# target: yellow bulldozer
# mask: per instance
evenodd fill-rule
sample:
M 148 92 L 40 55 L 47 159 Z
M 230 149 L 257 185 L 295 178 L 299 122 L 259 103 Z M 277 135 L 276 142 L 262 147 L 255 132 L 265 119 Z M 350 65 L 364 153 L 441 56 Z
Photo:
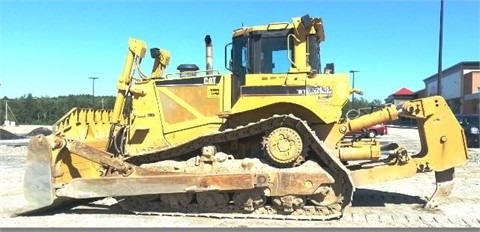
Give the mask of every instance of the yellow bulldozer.
M 342 117 L 342 110 L 351 95 L 362 91 L 350 87 L 348 73 L 335 73 L 333 63 L 327 64 L 321 71 L 320 44 L 325 38 L 322 18 L 312 18 L 308 14 L 288 22 L 271 23 L 267 25 L 242 27 L 233 31 L 232 41 L 225 46 L 225 68 L 231 72 L 223 74 L 213 68 L 212 38 L 205 36 L 206 66 L 203 71 L 195 64 L 180 64 L 176 73 L 166 73 L 171 54 L 165 49 L 150 48 L 150 55 L 154 59 L 151 73 L 145 74 L 139 67 L 147 52 L 146 42 L 135 39 L 129 39 L 125 65 L 116 85 L 118 91 L 113 110 L 73 108 L 54 124 L 52 136 L 34 136 L 29 143 L 24 186 L 26 205 L 18 211 L 18 215 L 38 213 L 77 199 L 94 199 L 114 197 L 124 209 L 131 212 L 163 215 L 190 214 L 241 217 L 323 220 L 339 218 L 352 201 L 356 186 L 410 177 L 419 172 L 434 172 L 437 183 L 436 190 L 425 203 L 425 207 L 434 207 L 446 200 L 452 189 L 454 168 L 465 164 L 468 159 L 464 133 L 444 99 L 439 95 L 408 101 L 399 106 L 387 104 L 377 111 L 352 119 Z M 380 123 L 396 121 L 400 116 L 416 119 L 422 147 L 418 154 L 409 154 L 405 148 L 395 143 L 382 146 L 376 138 L 348 139 L 345 134 Z

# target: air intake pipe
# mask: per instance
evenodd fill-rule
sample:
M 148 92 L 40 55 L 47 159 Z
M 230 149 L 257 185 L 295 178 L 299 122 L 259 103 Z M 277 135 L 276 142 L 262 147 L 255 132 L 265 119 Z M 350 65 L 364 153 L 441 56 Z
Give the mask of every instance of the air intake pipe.
M 213 63 L 212 46 L 212 40 L 209 34 L 205 36 L 206 55 L 206 74 L 208 75 L 212 75 L 213 73 L 212 71 L 213 67 Z

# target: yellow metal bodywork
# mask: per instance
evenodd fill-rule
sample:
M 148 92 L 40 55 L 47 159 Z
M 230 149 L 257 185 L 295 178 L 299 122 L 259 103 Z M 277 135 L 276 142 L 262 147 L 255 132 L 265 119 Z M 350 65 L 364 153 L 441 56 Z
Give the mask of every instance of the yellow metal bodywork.
M 166 68 L 169 64 L 170 60 L 170 52 L 165 50 L 160 50 L 158 54 L 158 56 L 154 57 L 154 63 L 151 76 L 154 78 L 165 78 L 164 76 L 164 72 Z
M 406 103 L 403 106 L 401 115 L 407 117 L 418 118 L 419 126 L 419 134 L 423 149 L 417 156 L 419 165 L 423 165 L 427 168 L 434 170 L 443 171 L 453 167 L 464 165 L 468 157 L 467 147 L 465 141 L 464 131 L 454 116 L 447 103 L 442 97 L 435 96 L 427 98 L 413 100 Z
M 325 89 L 328 93 L 315 93 L 313 92 L 296 95 L 255 95 L 241 96 L 231 110 L 233 114 L 236 114 L 253 110 L 258 110 L 263 115 L 290 113 L 304 117 L 308 121 L 328 124 L 339 120 L 342 112 L 342 109 L 348 98 L 350 91 L 347 86 L 349 85 L 349 78 L 347 74 L 323 74 L 309 75 L 305 73 L 296 73 L 283 75 L 269 74 L 257 74 L 247 75 L 246 85 L 243 87 L 256 86 L 282 87 L 289 86 L 316 86 Z
M 75 139 L 86 143 L 96 148 L 104 150 L 107 146 L 111 124 L 110 120 L 112 117 L 112 110 L 100 110 L 73 108 L 53 125 L 53 133 L 49 137 L 54 148 L 52 151 L 52 161 L 54 181 L 54 185 L 58 186 L 75 178 L 84 177 L 98 177 L 101 173 L 102 167 L 99 165 L 75 154 L 65 154 L 66 150 L 61 148 L 61 141 L 57 140 L 60 137 L 71 139 Z M 119 121 L 124 123 L 124 120 Z
M 170 81 L 152 79 L 140 84 L 145 94 L 133 100 L 132 122 L 130 130 L 130 142 L 126 149 L 128 155 L 135 155 L 146 152 L 150 149 L 156 149 L 168 146 L 172 146 L 189 141 L 191 139 L 213 131 L 217 131 L 224 121 L 224 119 L 219 118 L 217 113 L 230 109 L 230 90 L 225 87 L 230 85 L 230 79 L 228 75 L 223 76 L 213 76 L 220 79 L 217 84 L 207 85 L 198 85 L 178 86 L 165 84 L 164 86 L 161 81 Z M 204 83 L 205 77 L 192 77 L 182 79 L 188 81 Z
M 135 64 L 139 64 L 139 60 L 145 56 L 146 46 L 145 42 L 138 40 L 133 39 L 129 39 L 128 43 L 129 45 L 126 58 L 125 65 L 122 73 L 118 79 L 117 86 L 118 91 L 114 105 L 113 114 L 111 118 L 111 123 L 118 123 L 122 120 L 121 115 L 124 109 L 125 103 L 125 99 L 127 91 L 131 83 L 132 73 Z
M 316 35 L 322 42 L 324 37 L 321 19 L 313 19 L 311 28 L 303 28 L 299 18 L 294 18 L 293 23 L 278 23 L 265 26 L 245 28 L 234 31 L 234 36 L 256 30 L 294 29 L 295 58 L 293 67 L 286 74 L 246 74 L 244 86 L 236 86 L 235 76 L 230 74 L 209 74 L 171 79 L 162 73 L 171 58 L 168 52 L 162 52 L 155 59 L 151 77 L 132 78 L 134 71 L 139 71 L 139 65 L 146 52 L 146 42 L 130 38 L 125 66 L 117 82 L 118 93 L 113 110 L 73 109 L 54 125 L 55 133 L 50 139 L 53 144 L 52 162 L 54 167 L 54 185 L 59 186 L 73 179 L 81 177 L 100 177 L 105 172 L 100 165 L 74 154 L 69 153 L 56 138 L 74 139 L 105 151 L 113 143 L 112 136 L 118 133 L 126 133 L 124 144 L 124 157 L 139 156 L 152 151 L 156 151 L 186 143 L 202 135 L 212 133 L 225 128 L 243 125 L 277 114 L 292 114 L 305 120 L 315 132 L 316 136 L 326 144 L 335 158 L 347 161 L 352 160 L 367 160 L 368 162 L 352 167 L 351 172 L 355 184 L 364 184 L 412 176 L 421 166 L 440 171 L 464 164 L 466 159 L 466 148 L 462 130 L 443 99 L 438 96 L 405 102 L 401 115 L 418 119 L 421 138 L 424 150 L 404 163 L 394 159 L 379 161 L 380 145 L 378 141 L 345 143 L 341 141 L 347 132 L 383 122 L 398 119 L 399 113 L 394 106 L 387 106 L 381 111 L 352 120 L 341 119 L 342 109 L 353 90 L 350 86 L 348 74 L 313 74 L 308 64 L 308 49 L 305 41 L 306 35 Z M 128 99 L 131 103 L 131 111 L 125 113 Z M 268 93 L 273 90 L 281 90 L 281 93 Z M 253 94 L 245 90 L 255 88 Z
M 417 119 L 418 124 L 418 128 L 422 149 L 418 154 L 414 155 L 403 161 L 397 159 L 393 159 L 381 162 L 367 162 L 357 165 L 352 171 L 352 177 L 356 185 L 370 184 L 389 180 L 400 179 L 412 176 L 418 172 L 433 171 L 440 172 L 445 171 L 454 167 L 465 165 L 468 158 L 467 145 L 466 147 L 464 132 L 444 99 L 438 96 L 412 100 L 404 103 L 401 111 L 398 115 Z

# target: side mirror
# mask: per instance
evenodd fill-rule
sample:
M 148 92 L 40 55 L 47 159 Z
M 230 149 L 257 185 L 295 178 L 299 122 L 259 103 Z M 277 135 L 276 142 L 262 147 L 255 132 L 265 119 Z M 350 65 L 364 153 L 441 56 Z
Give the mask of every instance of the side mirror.
M 233 44 L 231 43 L 229 43 L 225 45 L 224 50 L 224 64 L 225 68 L 231 72 L 232 72 L 232 58 L 231 60 L 232 54 L 232 50 L 230 47 L 230 58 L 229 63 L 227 68 L 227 52 L 228 48 Z
M 310 28 L 308 27 L 312 26 L 312 18 L 308 15 L 310 14 L 307 14 L 301 17 L 301 23 L 305 29 Z

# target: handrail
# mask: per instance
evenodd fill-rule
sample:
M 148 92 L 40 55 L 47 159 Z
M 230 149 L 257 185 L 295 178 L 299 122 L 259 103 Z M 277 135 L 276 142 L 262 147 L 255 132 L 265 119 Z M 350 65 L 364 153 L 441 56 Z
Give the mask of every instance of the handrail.
M 166 75 L 166 79 L 177 77 L 182 78 L 188 77 L 209 76 L 213 76 L 220 75 L 220 73 L 218 70 L 214 69 L 210 70 L 205 70 L 191 71 L 181 72 L 171 73 Z M 195 74 L 196 75 L 188 76 L 183 76 L 181 75 L 185 73 L 191 74 Z M 203 75 L 197 75 L 201 73 L 206 73 Z M 212 74 L 207 74 L 207 72 L 212 72 Z

